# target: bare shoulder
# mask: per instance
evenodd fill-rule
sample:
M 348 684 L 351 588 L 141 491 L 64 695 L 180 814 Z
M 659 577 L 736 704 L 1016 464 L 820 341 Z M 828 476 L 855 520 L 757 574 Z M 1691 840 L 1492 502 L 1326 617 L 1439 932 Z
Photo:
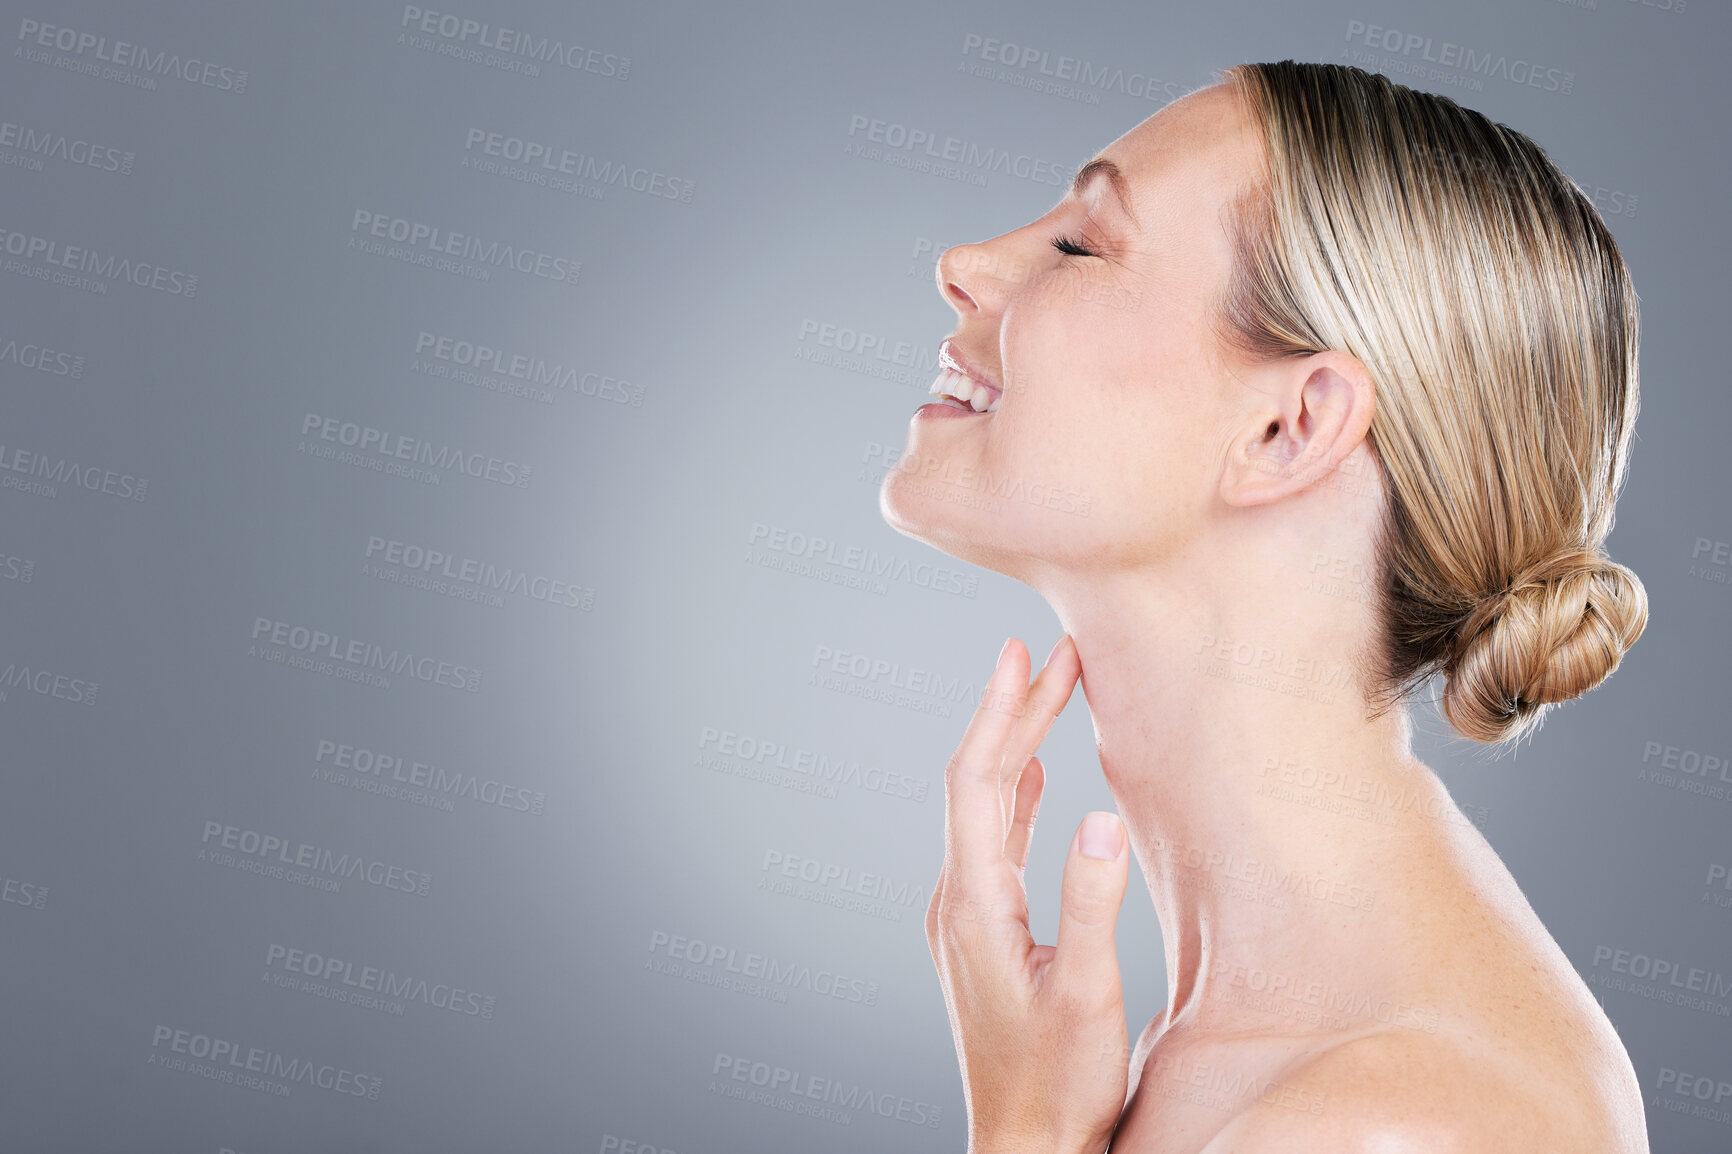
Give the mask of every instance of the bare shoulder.
M 1204 1147 L 1200 1154 L 1486 1154 L 1648 1154 L 1637 1092 L 1634 1122 L 1611 1101 L 1619 1070 L 1581 1070 L 1582 1079 L 1570 1078 L 1553 1062 L 1497 1049 L 1465 1045 L 1461 1039 L 1396 1028 L 1345 1041 L 1295 1065 L 1266 1087 Z

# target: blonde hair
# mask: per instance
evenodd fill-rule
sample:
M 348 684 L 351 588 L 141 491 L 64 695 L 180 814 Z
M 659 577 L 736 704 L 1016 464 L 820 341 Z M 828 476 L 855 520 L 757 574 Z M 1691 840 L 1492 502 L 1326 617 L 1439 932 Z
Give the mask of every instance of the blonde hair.
M 1459 733 L 1478 742 L 1504 742 L 1535 728 L 1552 705 L 1581 695 L 1607 678 L 1646 627 L 1648 599 L 1637 575 L 1604 553 L 1638 408 L 1638 300 L 1617 244 L 1589 199 L 1531 139 L 1445 97 L 1419 92 L 1353 66 L 1287 61 L 1226 69 L 1264 143 L 1265 171 L 1232 203 L 1227 220 L 1236 262 L 1212 318 L 1223 345 L 1260 360 L 1338 349 L 1358 358 L 1375 381 L 1376 407 L 1368 438 L 1388 495 L 1377 542 L 1376 610 L 1382 629 L 1367 694 L 1386 710 L 1441 672 L 1443 715 Z

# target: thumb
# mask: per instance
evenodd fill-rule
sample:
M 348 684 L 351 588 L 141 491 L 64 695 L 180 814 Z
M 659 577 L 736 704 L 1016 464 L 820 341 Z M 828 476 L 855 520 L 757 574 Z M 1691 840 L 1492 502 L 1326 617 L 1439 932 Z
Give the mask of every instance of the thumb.
M 1116 922 L 1126 890 L 1130 856 L 1125 828 L 1115 812 L 1095 811 L 1085 816 L 1072 843 L 1063 876 L 1057 942 L 1053 964 L 1054 976 L 1073 991 L 1102 990 L 1109 985 L 1115 994 L 1119 993 L 1119 975 L 1115 946 Z

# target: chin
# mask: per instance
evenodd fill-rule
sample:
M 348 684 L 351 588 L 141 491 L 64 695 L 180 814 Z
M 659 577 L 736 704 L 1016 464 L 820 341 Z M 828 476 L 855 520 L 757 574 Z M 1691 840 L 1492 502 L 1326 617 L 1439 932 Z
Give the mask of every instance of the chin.
M 932 484 L 893 466 L 886 473 L 879 490 L 879 507 L 881 515 L 887 524 L 898 532 L 915 540 L 938 547 L 936 520 L 947 513 Z
M 879 493 L 880 512 L 888 526 L 959 561 L 1016 578 L 1018 554 L 1006 548 L 1003 538 L 1008 527 L 1003 521 L 1005 512 L 968 503 L 971 497 L 967 490 L 892 469 L 886 476 Z

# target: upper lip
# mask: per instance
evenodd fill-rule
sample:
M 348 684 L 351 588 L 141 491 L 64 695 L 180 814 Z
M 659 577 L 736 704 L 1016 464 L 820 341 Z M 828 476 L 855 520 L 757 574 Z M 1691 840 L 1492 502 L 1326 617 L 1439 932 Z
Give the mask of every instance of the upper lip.
M 939 347 L 938 358 L 942 366 L 968 377 L 974 384 L 987 388 L 991 393 L 988 400 L 994 400 L 1003 393 L 1002 387 L 963 356 L 952 339 L 946 338 Z

